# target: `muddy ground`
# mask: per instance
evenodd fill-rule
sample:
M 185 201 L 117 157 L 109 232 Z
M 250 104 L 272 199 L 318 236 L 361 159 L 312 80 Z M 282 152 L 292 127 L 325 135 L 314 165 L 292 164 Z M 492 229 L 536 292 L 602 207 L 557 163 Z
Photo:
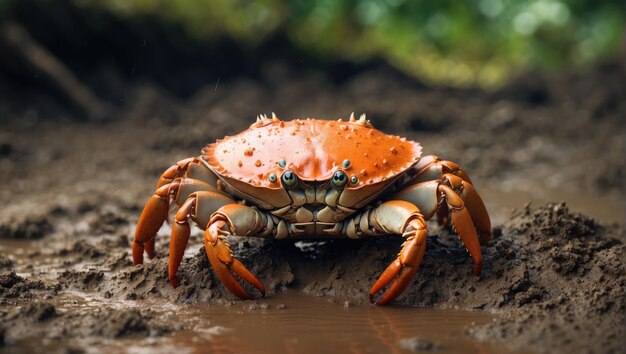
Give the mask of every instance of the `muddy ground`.
M 420 141 L 425 151 L 458 162 L 469 172 L 479 191 L 486 190 L 485 201 L 494 219 L 494 238 L 483 250 L 485 265 L 480 277 L 471 276 L 471 261 L 455 236 L 432 225 L 425 260 L 410 288 L 395 303 L 405 305 L 493 312 L 498 315 L 494 323 L 471 326 L 466 334 L 482 341 L 498 341 L 510 349 L 554 353 L 618 353 L 625 347 L 626 287 L 623 220 L 626 167 L 624 81 L 616 66 L 606 65 L 587 71 L 551 75 L 527 74 L 498 92 L 426 87 L 383 65 L 336 84 L 317 74 L 303 74 L 283 63 L 269 65 L 262 80 L 238 79 L 208 85 L 187 99 L 178 98 L 152 82 L 118 82 L 119 100 L 108 123 L 75 123 L 71 112 L 41 92 L 0 82 L 0 112 L 4 118 L 0 132 L 1 215 L 0 226 L 0 342 L 9 351 L 33 336 L 62 344 L 66 338 L 117 338 L 129 336 L 161 336 L 183 330 L 184 324 L 158 322 L 152 308 L 136 309 L 106 304 L 150 300 L 153 304 L 184 303 L 208 303 L 229 306 L 239 301 L 224 289 L 212 273 L 197 233 L 179 271 L 180 287 L 172 290 L 167 281 L 168 230 L 164 227 L 157 242 L 158 258 L 144 265 L 132 266 L 129 253 L 133 227 L 161 172 L 177 160 L 194 155 L 209 141 L 245 129 L 259 113 L 275 112 L 283 119 L 299 117 L 347 118 L 351 112 L 365 112 L 377 128 Z M 368 289 L 398 251 L 402 239 L 340 240 L 300 244 L 244 238 L 230 238 L 235 254 L 267 287 L 269 297 L 290 290 L 350 306 L 366 302 Z M 96 311 L 65 311 L 68 295 L 100 299 L 105 304 Z M 547 200 L 542 204 L 524 205 L 531 200 Z M 548 202 L 555 189 L 561 198 Z M 262 299 L 250 303 L 264 306 Z

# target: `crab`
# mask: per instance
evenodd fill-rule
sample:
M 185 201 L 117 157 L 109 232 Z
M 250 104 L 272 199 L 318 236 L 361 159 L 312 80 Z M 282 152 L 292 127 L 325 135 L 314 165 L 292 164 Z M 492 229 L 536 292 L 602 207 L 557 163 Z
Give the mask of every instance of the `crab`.
M 407 288 L 422 262 L 427 244 L 427 220 L 435 216 L 442 226 L 450 223 L 474 261 L 473 274 L 480 275 L 483 262 L 480 246 L 488 242 L 491 236 L 491 222 L 484 204 L 465 171 L 456 164 L 433 155 L 421 157 L 421 144 L 401 137 L 386 134 L 374 128 L 364 114 L 357 119 L 352 114 L 348 120 L 297 119 L 289 121 L 279 120 L 273 112 L 271 118 L 261 114 L 248 130 L 207 145 L 200 156 L 184 159 L 171 166 L 161 175 L 155 192 L 143 209 L 134 236 L 132 253 L 134 264 L 142 264 L 144 252 L 152 259 L 155 255 L 155 236 L 166 219 L 171 205 L 178 207 L 172 222 L 168 267 L 169 281 L 174 288 L 178 285 L 176 275 L 189 239 L 192 222 L 204 231 L 204 246 L 212 268 L 225 287 L 242 299 L 253 298 L 241 283 L 246 281 L 265 296 L 265 286 L 233 254 L 227 241 L 227 236 L 249 236 L 278 239 L 345 238 L 358 239 L 388 235 L 401 235 L 405 240 L 397 257 L 382 273 L 369 291 L 370 301 L 382 306 L 395 299 Z

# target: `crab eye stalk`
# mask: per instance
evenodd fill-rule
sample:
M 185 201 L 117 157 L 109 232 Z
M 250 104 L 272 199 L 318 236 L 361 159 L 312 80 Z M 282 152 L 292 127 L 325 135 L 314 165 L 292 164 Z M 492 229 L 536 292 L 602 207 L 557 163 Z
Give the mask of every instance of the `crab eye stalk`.
M 352 175 L 350 178 L 350 183 L 353 184 L 357 184 L 358 182 L 358 177 L 356 175 Z
M 268 177 L 269 181 L 272 183 L 278 182 L 277 181 L 277 176 L 273 173 L 271 173 Z
M 298 181 L 298 178 L 296 174 L 289 170 L 288 170 L 283 173 L 282 178 L 281 177 L 284 186 L 288 188 L 291 188 L 297 185 Z
M 335 187 L 340 188 L 344 186 L 347 182 L 347 178 L 346 174 L 342 171 L 336 171 L 333 175 L 331 182 Z

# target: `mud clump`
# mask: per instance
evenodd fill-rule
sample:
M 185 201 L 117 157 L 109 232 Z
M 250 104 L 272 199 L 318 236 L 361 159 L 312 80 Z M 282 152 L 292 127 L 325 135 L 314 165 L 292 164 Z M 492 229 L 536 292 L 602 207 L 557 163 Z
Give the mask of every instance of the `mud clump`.
M 129 225 L 129 221 L 125 215 L 118 212 L 114 212 L 109 210 L 105 210 L 95 216 L 94 219 L 89 222 L 90 229 L 97 235 L 100 234 L 111 234 L 116 232 L 123 226 Z
M 71 247 L 62 249 L 57 252 L 58 256 L 65 257 L 73 255 L 78 257 L 77 262 L 84 260 L 93 260 L 101 257 L 105 254 L 103 250 L 91 244 L 85 240 L 79 240 L 71 245 Z
M 87 271 L 66 271 L 61 274 L 60 275 L 57 280 L 64 288 L 84 291 L 88 291 L 97 290 L 100 284 L 104 279 L 104 273 L 101 271 L 89 270 Z
M 10 310 L 6 313 L 0 312 L 0 319 L 4 325 L 4 338 L 6 342 L 12 342 L 18 339 L 42 337 L 54 340 L 63 340 L 67 338 L 92 338 L 96 337 L 113 338 L 136 336 L 158 336 L 171 332 L 170 328 L 161 324 L 156 324 L 150 312 L 143 312 L 136 309 L 126 309 L 118 310 L 103 306 L 82 314 L 72 313 L 57 313 L 55 305 L 45 302 L 35 302 L 20 308 Z
M 54 292 L 54 288 L 46 284 L 40 280 L 34 280 L 32 281 L 19 276 L 13 271 L 0 274 L 0 304 L 12 303 L 7 299 L 31 299 L 37 294 Z
M 7 289 L 11 288 L 15 285 L 25 280 L 21 277 L 17 276 L 18 275 L 14 272 L 8 272 L 0 275 L 0 287 Z
M 43 215 L 24 215 L 17 214 L 10 216 L 4 216 L 0 222 L 0 238 L 17 239 L 38 239 L 43 237 L 52 231 L 52 224 L 47 216 Z
M 36 322 L 41 322 L 52 319 L 57 316 L 56 308 L 52 304 L 43 302 L 45 303 L 32 303 L 27 305 L 19 310 L 15 315 L 15 317 L 22 317 L 29 318 Z
M 138 310 L 134 309 L 108 313 L 102 318 L 103 324 L 99 331 L 102 336 L 116 338 L 127 336 L 148 335 L 149 333 L 149 328 L 144 318 Z

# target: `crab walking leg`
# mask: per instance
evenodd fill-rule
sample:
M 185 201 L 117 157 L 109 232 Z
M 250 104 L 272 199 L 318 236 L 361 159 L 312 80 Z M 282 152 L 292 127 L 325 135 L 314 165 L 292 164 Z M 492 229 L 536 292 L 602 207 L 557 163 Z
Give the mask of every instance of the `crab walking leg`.
M 191 193 L 202 190 L 212 190 L 218 192 L 215 188 L 208 184 L 199 180 L 184 178 L 178 178 L 169 183 L 158 187 L 154 194 L 149 200 L 144 208 L 137 225 L 134 236 L 134 240 L 132 250 L 134 264 L 139 264 L 143 263 L 143 256 L 144 248 L 149 258 L 153 258 L 155 254 L 155 237 L 168 215 L 170 196 L 174 196 L 174 202 L 179 205 L 183 203 Z
M 234 200 L 222 194 L 210 191 L 199 191 L 189 195 L 187 200 L 182 205 L 177 212 L 172 227 L 170 242 L 170 249 L 168 265 L 168 270 L 169 280 L 172 286 L 176 288 L 178 283 L 175 275 L 181 263 L 190 235 L 190 230 L 189 219 L 193 220 L 203 229 L 208 222 L 211 215 L 221 207 L 227 204 L 235 203 Z
M 378 234 L 400 234 L 406 239 L 398 256 L 379 277 L 369 292 L 370 302 L 374 302 L 374 296 L 391 283 L 389 288 L 375 304 L 382 305 L 389 303 L 399 296 L 406 288 L 417 271 L 422 261 L 426 247 L 427 230 L 425 221 L 419 210 L 414 204 L 400 200 L 392 200 L 384 203 L 372 210 L 361 216 L 359 224 L 363 233 L 371 235 Z
M 160 177 L 157 187 L 158 188 L 166 184 L 171 183 L 174 179 L 182 177 L 197 179 L 216 187 L 217 176 L 207 168 L 200 158 L 196 157 L 191 157 L 179 161 L 167 169 Z
M 169 197 L 177 185 L 171 185 L 175 178 L 185 174 L 190 163 L 194 162 L 198 159 L 191 157 L 179 161 L 164 171 L 160 177 L 155 193 L 147 203 L 140 217 L 137 228 L 135 232 L 132 250 L 134 264 L 139 264 L 143 263 L 143 257 L 144 247 L 150 259 L 155 255 L 154 247 L 156 234 L 164 222 L 167 218 L 169 207 Z
M 461 199 L 471 217 L 471 220 L 478 231 L 480 244 L 485 245 L 491 239 L 491 223 L 489 215 L 483 202 L 476 190 L 472 184 L 452 174 L 445 174 L 443 177 L 443 183 L 450 186 Z
M 428 155 L 421 158 L 420 160 L 412 169 L 414 176 L 414 182 L 419 182 L 438 179 L 445 174 L 452 174 L 457 176 L 470 183 L 472 183 L 467 173 L 457 164 L 451 161 L 441 160 L 437 155 Z
M 135 231 L 132 252 L 133 260 L 134 264 L 143 264 L 144 243 L 149 258 L 153 258 L 155 254 L 154 251 L 154 237 L 167 217 L 169 206 L 170 184 L 158 188 L 145 206 L 140 217 Z
M 414 204 L 422 211 L 425 218 L 429 219 L 443 207 L 450 211 L 451 220 L 457 234 L 468 250 L 475 263 L 473 273 L 477 275 L 480 273 L 482 266 L 482 258 L 478 236 L 471 215 L 466 206 L 463 199 L 454 189 L 447 185 L 448 179 L 441 181 L 428 181 L 412 185 L 396 193 L 391 197 L 394 199 L 404 200 Z M 458 177 L 452 175 L 453 179 Z
M 381 299 L 376 302 L 377 305 L 384 305 L 394 300 L 407 288 L 417 271 L 422 262 L 426 248 L 427 230 L 419 221 L 411 222 L 412 227 L 424 227 L 424 229 L 415 230 L 402 234 L 406 239 L 398 256 L 380 276 L 370 291 L 370 301 L 373 302 L 374 295 L 397 277 L 388 290 Z
M 440 185 L 439 190 L 444 193 L 447 205 L 450 211 L 452 219 L 452 223 L 457 234 L 474 260 L 473 274 L 478 275 L 481 273 L 483 260 L 480 247 L 478 236 L 470 215 L 461 198 L 451 188 L 445 185 Z
M 437 181 L 447 185 L 454 189 L 461 197 L 471 216 L 472 220 L 478 231 L 480 243 L 483 245 L 487 243 L 491 237 L 491 224 L 489 215 L 481 198 L 469 179 L 467 175 L 459 166 L 452 162 L 448 161 L 442 161 L 437 157 L 432 154 L 421 159 L 413 170 L 417 171 L 413 178 L 406 183 L 411 184 L 418 182 L 425 183 L 429 181 Z M 440 225 L 447 225 L 448 221 L 449 211 L 446 204 L 442 204 L 436 213 Z M 408 185 L 405 189 L 413 187 L 415 185 Z M 419 208 L 424 212 L 426 213 L 425 209 Z
M 422 182 L 432 180 L 441 180 L 443 176 L 448 173 L 458 176 L 471 184 L 471 180 L 465 171 L 457 164 L 451 161 L 441 160 L 437 155 L 429 155 L 424 157 L 408 172 L 408 175 L 413 177 L 408 180 L 406 186 L 418 182 Z M 447 226 L 450 222 L 448 209 L 444 203 L 436 212 L 438 225 Z
M 242 287 L 233 274 L 237 275 L 254 286 L 264 297 L 265 293 L 265 287 L 240 261 L 235 259 L 225 237 L 230 235 L 249 236 L 258 236 L 262 237 L 273 231 L 273 221 L 268 216 L 254 208 L 238 204 L 227 204 L 220 208 L 212 215 L 205 232 L 204 238 L 206 253 L 216 275 L 227 288 L 234 294 L 243 299 L 251 299 L 251 295 Z
M 161 175 L 157 184 L 157 188 L 170 183 L 177 177 L 182 177 L 185 173 L 187 169 L 189 164 L 194 161 L 195 157 L 189 157 L 191 158 L 186 158 L 177 162 L 165 170 Z

